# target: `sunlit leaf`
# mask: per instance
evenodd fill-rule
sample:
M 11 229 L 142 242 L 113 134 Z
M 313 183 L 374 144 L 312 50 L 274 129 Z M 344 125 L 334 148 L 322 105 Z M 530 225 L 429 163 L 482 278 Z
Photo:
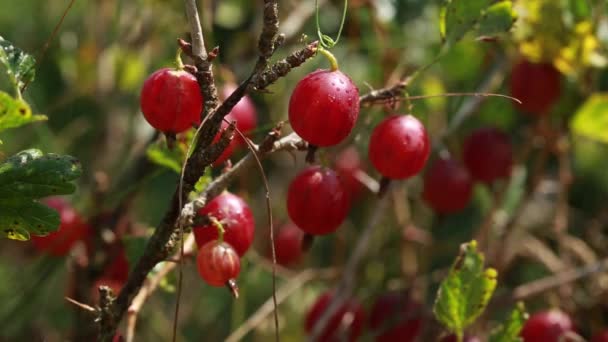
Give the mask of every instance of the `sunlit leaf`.
M 522 328 L 528 317 L 524 304 L 521 302 L 519 302 L 506 321 L 502 324 L 492 331 L 489 337 L 488 342 L 518 342 L 523 341 L 519 335 Z
M 8 94 L 0 91 L 0 132 L 10 128 L 14 128 L 33 122 L 46 120 L 48 118 L 43 115 L 33 115 L 30 107 L 26 102 L 21 99 L 14 98 Z
M 12 43 L 6 40 L 0 35 L 0 62 L 6 67 L 9 78 L 16 88 L 21 88 L 24 83 L 30 82 L 34 79 L 35 71 L 35 59 L 18 48 L 12 45 Z
M 479 35 L 484 36 L 492 36 L 509 31 L 517 17 L 516 13 L 513 9 L 511 1 L 501 1 L 490 6 L 481 17 L 479 22 L 479 26 L 477 30 Z
M 570 127 L 575 134 L 594 140 L 599 141 L 604 143 L 608 143 L 608 94 L 604 93 L 602 94 L 596 94 L 589 97 L 585 103 L 577 110 L 570 123 Z

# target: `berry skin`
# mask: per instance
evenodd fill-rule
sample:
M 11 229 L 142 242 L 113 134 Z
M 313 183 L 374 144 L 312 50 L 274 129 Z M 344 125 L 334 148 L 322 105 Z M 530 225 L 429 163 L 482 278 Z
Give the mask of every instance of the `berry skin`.
M 392 115 L 384 120 L 374 128 L 370 139 L 369 148 L 369 157 L 374 167 L 385 177 L 391 179 L 403 179 L 411 177 L 421 171 L 425 164 L 430 154 L 430 144 L 425 127 L 418 119 L 410 115 Z
M 211 216 L 218 220 L 222 225 L 225 231 L 224 236 L 224 241 L 229 244 L 235 249 L 239 256 L 243 256 L 249 248 L 253 242 L 255 225 L 252 211 L 243 199 L 226 191 L 221 194 L 212 200 L 197 213 L 202 216 Z M 218 238 L 218 234 L 217 227 L 211 223 L 204 226 L 194 227 L 193 231 L 198 246 L 202 246 L 209 242 Z
M 574 329 L 573 324 L 569 316 L 563 312 L 558 310 L 550 310 L 533 314 L 526 322 L 520 334 L 524 342 L 558 342 L 563 334 Z
M 478 129 L 468 136 L 464 143 L 462 152 L 463 160 L 473 179 L 483 182 L 489 183 L 501 178 L 508 178 L 510 175 L 513 161 L 512 148 L 509 138 L 504 132 L 492 127 Z
M 359 93 L 358 89 L 349 77 L 340 71 L 318 70 L 309 74 L 298 83 L 292 93 L 289 104 L 289 120 L 292 128 L 302 139 L 315 146 L 324 147 L 338 144 L 347 137 L 355 125 L 359 112 Z
M 468 171 L 457 161 L 453 159 L 444 159 L 440 158 L 435 161 L 426 172 L 424 179 L 424 183 L 423 198 L 430 207 L 438 213 L 443 214 L 448 214 L 460 211 L 466 207 L 471 199 L 473 183 Z
M 512 96 L 519 99 L 522 103 L 517 105 L 521 110 L 527 113 L 540 116 L 548 114 L 553 104 L 559 99 L 561 90 L 561 82 L 560 73 L 550 63 L 534 63 L 524 60 L 522 60 L 515 65 L 512 70 L 510 87 Z
M 86 224 L 75 210 L 66 200 L 60 197 L 51 197 L 43 201 L 44 204 L 58 211 L 61 221 L 59 227 L 56 231 L 52 232 L 45 236 L 31 236 L 32 243 L 36 249 L 42 252 L 46 252 L 54 256 L 64 256 L 68 254 L 71 249 L 77 242 L 86 240 L 91 234 L 91 228 Z
M 411 300 L 399 293 L 386 293 L 377 298 L 370 312 L 369 325 L 370 329 L 374 332 L 375 341 L 380 342 L 400 341 L 405 342 L 415 341 L 421 330 L 423 321 L 422 316 L 422 307 L 417 303 Z
M 164 133 L 175 134 L 183 132 L 200 123 L 203 99 L 200 92 L 200 88 L 195 77 L 186 71 L 167 68 L 163 68 L 153 73 L 144 83 L 141 94 L 140 101 L 141 110 L 148 123 L 156 129 Z
M 336 230 L 346 217 L 350 207 L 350 202 L 347 193 L 335 172 L 331 169 L 318 166 L 312 166 L 305 169 L 296 176 L 292 181 L 288 189 L 287 198 L 287 207 L 289 216 L 294 223 L 306 233 L 313 235 L 321 235 L 328 234 Z
M 221 287 L 226 285 L 230 280 L 234 280 L 238 275 L 240 271 L 240 260 L 238 255 L 233 247 L 226 243 L 215 240 L 208 242 L 199 249 L 197 259 L 197 267 L 201 278 L 211 286 Z
M 336 172 L 339 176 L 341 181 L 351 200 L 353 200 L 360 196 L 363 189 L 363 186 L 356 176 L 357 172 L 362 171 L 362 164 L 357 150 L 351 146 L 342 151 L 336 158 L 335 165 Z
M 257 126 L 257 113 L 253 102 L 246 94 L 233 108 L 226 118 L 229 121 L 236 120 L 236 127 L 246 136 L 250 134 Z M 232 92 L 236 90 L 237 86 L 234 84 L 227 84 L 220 90 L 220 97 L 224 99 L 228 98 Z M 239 144 L 244 145 L 246 144 L 238 134 L 235 134 L 235 139 Z
M 318 341 L 321 342 L 334 342 L 346 340 L 351 342 L 356 340 L 361 335 L 365 318 L 365 314 L 361 305 L 354 298 L 342 305 L 329 320 Z M 332 293 L 327 292 L 318 298 L 308 312 L 305 321 L 305 330 L 307 334 L 311 334 L 315 324 L 321 317 L 329 305 L 332 298 Z M 349 319 L 345 316 L 348 314 L 353 316 Z
M 301 247 L 304 234 L 297 226 L 290 222 L 284 225 L 279 231 L 274 240 L 275 242 L 275 250 L 277 263 L 283 266 L 291 266 L 299 262 L 302 256 L 303 252 Z M 272 251 L 269 251 L 270 259 L 272 256 Z
M 595 335 L 591 338 L 590 342 L 608 342 L 608 330 L 605 330 Z

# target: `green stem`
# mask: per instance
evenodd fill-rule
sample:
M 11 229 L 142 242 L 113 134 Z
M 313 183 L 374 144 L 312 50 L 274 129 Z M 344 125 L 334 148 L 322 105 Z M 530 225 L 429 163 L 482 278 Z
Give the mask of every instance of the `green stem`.
M 339 67 L 338 62 L 334 55 L 323 47 L 319 46 L 316 51 L 320 53 L 325 57 L 326 57 L 330 64 L 331 66 L 329 70 L 334 71 L 338 70 Z
M 184 68 L 184 64 L 181 58 L 182 49 L 178 47 L 176 55 L 175 60 L 177 67 L 178 70 L 183 70 Z
M 209 220 L 210 220 L 213 226 L 215 226 L 218 232 L 218 242 L 221 243 L 224 241 L 224 236 L 225 230 L 223 226 L 220 221 L 216 218 L 212 216 L 209 216 Z
M 348 4 L 348 0 L 344 0 L 344 4 L 341 22 L 339 30 L 336 37 L 335 42 L 330 36 L 324 35 L 321 31 L 319 20 L 319 9 L 318 0 L 315 0 L 316 18 L 317 33 L 320 41 L 320 45 L 328 49 L 331 48 L 337 44 L 340 38 L 344 25 L 347 12 Z

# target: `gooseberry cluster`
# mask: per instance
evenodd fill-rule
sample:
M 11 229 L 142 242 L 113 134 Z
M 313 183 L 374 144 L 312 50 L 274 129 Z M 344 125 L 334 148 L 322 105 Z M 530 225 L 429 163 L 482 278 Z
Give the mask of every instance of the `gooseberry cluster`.
M 206 220 L 205 224 L 192 228 L 199 249 L 197 259 L 198 270 L 200 275 L 210 286 L 228 286 L 237 297 L 238 291 L 235 280 L 240 271 L 240 259 L 247 251 L 253 242 L 255 226 L 252 211 L 243 199 L 229 192 L 225 191 L 205 205 L 198 213 L 199 218 Z

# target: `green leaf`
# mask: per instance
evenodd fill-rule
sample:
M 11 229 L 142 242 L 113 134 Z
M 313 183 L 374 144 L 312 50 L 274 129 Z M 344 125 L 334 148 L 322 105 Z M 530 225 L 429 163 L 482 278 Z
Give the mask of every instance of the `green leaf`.
M 158 143 L 152 144 L 147 148 L 146 154 L 149 160 L 154 163 L 161 166 L 171 169 L 177 173 L 181 173 L 182 161 L 186 153 L 180 148 L 174 148 L 170 150 L 166 145 L 164 141 L 159 141 Z
M 47 117 L 43 115 L 33 115 L 30 107 L 24 100 L 14 98 L 8 94 L 0 91 L 0 132 L 7 129 L 21 126 L 33 122 L 47 120 Z
M 515 12 L 511 9 L 512 1 L 503 1 L 492 5 L 493 0 L 447 0 L 440 10 L 440 20 L 439 25 L 441 36 L 445 44 L 449 46 L 459 41 L 470 31 L 479 25 L 479 32 L 485 35 L 489 35 L 509 30 L 515 18 Z
M 522 302 L 518 302 L 516 307 L 508 318 L 506 322 L 502 324 L 492 331 L 489 337 L 488 342 L 517 342 L 524 341 L 519 336 L 520 332 L 528 317 L 524 304 Z
M 44 235 L 57 229 L 60 221 L 57 212 L 37 202 L 41 198 L 53 195 L 69 194 L 75 191 L 75 185 L 70 183 L 80 176 L 82 171 L 80 164 L 76 159 L 70 156 L 63 156 L 52 154 L 43 154 L 40 150 L 31 149 L 19 153 L 9 158 L 5 162 L 0 164 L 0 232 L 10 239 L 27 240 L 31 233 L 38 235 Z
M 607 93 L 591 95 L 584 104 L 577 110 L 570 123 L 570 127 L 575 134 L 581 136 L 604 143 L 608 143 L 608 95 Z
M 509 31 L 517 17 L 517 15 L 513 8 L 511 1 L 501 1 L 490 6 L 481 17 L 477 31 L 480 36 L 492 36 Z
M 448 275 L 441 283 L 433 309 L 436 318 L 449 330 L 457 335 L 462 336 L 466 327 L 470 325 L 484 310 L 496 286 L 497 273 L 493 268 L 484 269 L 484 256 L 477 251 L 477 244 L 475 240 L 461 246 L 461 250 Z
M 206 168 L 204 173 L 199 179 L 195 185 L 195 190 L 193 190 L 197 193 L 201 193 L 209 184 L 213 179 L 212 180 L 211 168 L 207 167 L 209 168 Z
M 12 45 L 12 43 L 6 40 L 0 35 L 0 62 L 6 67 L 8 76 L 18 93 L 20 88 L 26 83 L 30 82 L 34 79 L 35 73 L 35 60 L 32 56 L 25 53 L 21 50 Z

